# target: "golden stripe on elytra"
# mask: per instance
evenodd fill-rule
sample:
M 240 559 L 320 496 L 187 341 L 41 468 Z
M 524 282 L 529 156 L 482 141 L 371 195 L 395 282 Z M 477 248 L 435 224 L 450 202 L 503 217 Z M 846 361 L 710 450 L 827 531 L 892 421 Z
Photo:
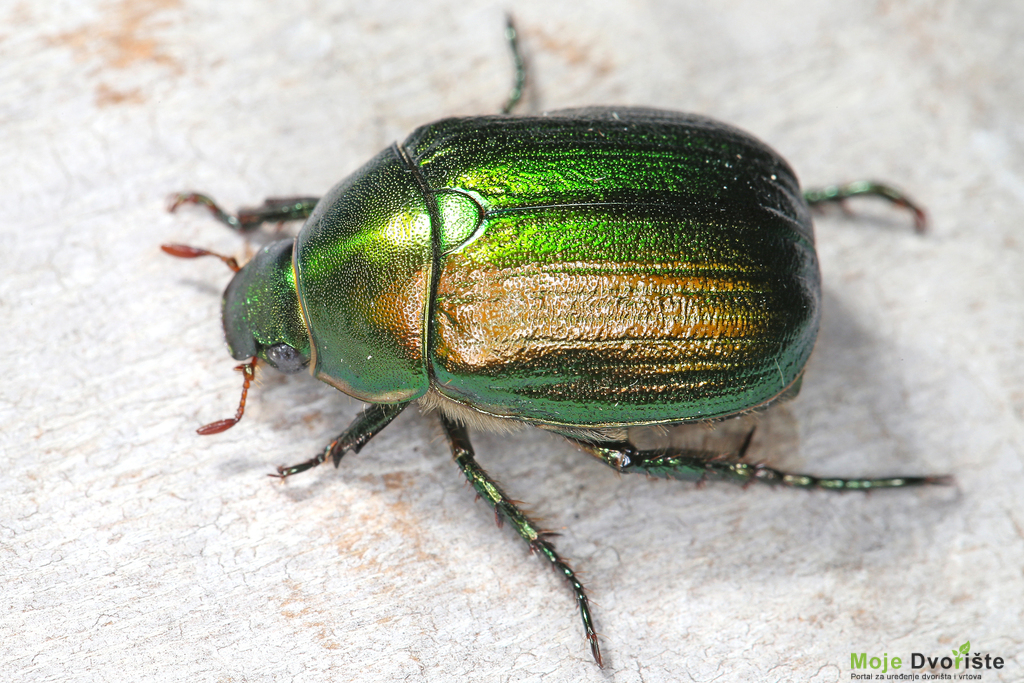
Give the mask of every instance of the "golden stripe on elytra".
M 504 269 L 468 270 L 457 266 L 445 268 L 438 286 L 435 354 L 446 366 L 482 369 L 510 362 L 543 364 L 544 356 L 561 356 L 570 351 L 597 353 L 613 364 L 620 358 L 634 363 L 645 357 L 659 367 L 661 372 L 690 372 L 713 369 L 704 363 L 721 363 L 720 370 L 747 362 L 759 355 L 756 348 L 777 321 L 762 314 L 773 293 L 764 291 L 762 283 L 745 281 L 719 271 L 716 276 L 665 277 L 663 263 L 657 268 L 661 273 L 639 272 L 653 264 L 619 264 L 600 273 L 580 274 L 576 264 L 559 264 L 560 273 L 551 267 L 528 266 Z M 697 364 L 678 365 L 681 349 L 689 350 L 681 357 L 701 356 Z
M 439 343 L 434 350 L 434 357 L 449 371 L 457 374 L 473 371 L 486 372 L 488 367 L 499 371 L 507 370 L 511 363 L 522 369 L 551 365 L 570 368 L 575 364 L 564 359 L 576 356 L 592 370 L 601 369 L 602 373 L 613 371 L 627 362 L 636 374 L 645 376 L 724 371 L 735 371 L 743 367 L 761 367 L 764 356 L 772 351 L 777 345 L 722 343 L 718 340 L 680 340 L 676 342 L 664 341 L 660 344 L 640 344 L 610 340 L 596 343 L 590 342 L 538 340 L 534 343 L 519 343 L 498 345 L 465 343 L 450 345 L 444 340 L 458 335 L 440 329 Z M 687 361 L 679 361 L 681 348 L 686 348 L 691 355 Z
M 761 340 L 777 322 L 763 314 L 773 294 L 762 283 L 713 264 L 661 263 L 602 264 L 579 262 L 544 265 L 530 264 L 509 268 L 481 268 L 458 258 L 449 260 L 441 272 L 436 301 L 437 348 L 451 362 L 478 367 L 525 354 L 536 357 L 547 351 L 570 348 L 572 344 L 585 344 L 590 350 L 599 345 L 636 355 L 658 354 L 659 343 L 671 343 L 666 355 L 678 353 L 679 347 L 704 342 L 727 342 L 719 349 L 708 349 L 714 354 L 749 353 L 748 345 L 735 343 Z M 716 275 L 680 274 L 707 269 Z

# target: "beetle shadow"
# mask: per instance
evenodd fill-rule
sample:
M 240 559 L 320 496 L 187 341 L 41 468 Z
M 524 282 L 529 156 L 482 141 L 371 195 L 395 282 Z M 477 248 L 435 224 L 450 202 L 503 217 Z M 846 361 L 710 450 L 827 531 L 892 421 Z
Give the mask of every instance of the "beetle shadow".
M 802 392 L 795 405 L 810 443 L 805 443 L 804 453 L 812 455 L 822 440 L 839 449 L 839 453 L 822 453 L 826 458 L 841 457 L 845 463 L 850 461 L 849 452 L 859 452 L 868 457 L 868 465 L 875 465 L 864 451 L 865 442 L 889 451 L 889 457 L 896 457 L 900 465 L 913 466 L 926 442 L 914 420 L 906 419 L 908 390 L 904 375 L 906 368 L 895 362 L 885 340 L 871 331 L 832 289 L 823 290 L 822 316 L 817 343 L 807 366 Z M 855 476 L 859 473 L 855 462 L 848 470 Z
M 222 286 L 210 280 L 188 277 L 180 277 L 175 280 L 175 286 L 181 287 L 182 290 L 188 289 L 205 297 L 212 297 L 218 300 L 222 294 L 227 284 L 227 279 Z

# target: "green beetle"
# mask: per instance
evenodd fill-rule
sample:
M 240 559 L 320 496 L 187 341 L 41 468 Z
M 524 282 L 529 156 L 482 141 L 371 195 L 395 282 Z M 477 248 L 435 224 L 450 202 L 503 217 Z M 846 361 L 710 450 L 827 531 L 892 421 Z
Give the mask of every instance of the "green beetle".
M 319 379 L 356 398 L 375 404 L 396 404 L 424 397 L 450 415 L 472 413 L 570 431 L 722 418 L 765 404 L 793 388 L 811 351 L 818 328 L 820 287 L 809 212 L 790 167 L 766 146 L 739 131 L 697 116 L 642 109 L 583 109 L 532 117 L 499 116 L 443 120 L 418 129 L 402 144 L 388 148 L 322 198 L 296 239 L 269 245 L 235 277 L 224 298 L 224 328 L 234 358 L 258 357 L 279 366 L 268 351 L 286 343 Z
M 269 199 L 262 207 L 228 215 L 202 194 L 180 194 L 174 204 L 203 203 L 223 222 L 243 231 L 268 221 L 307 218 L 297 237 L 271 243 L 242 268 L 222 256 L 237 272 L 223 296 L 223 325 L 233 358 L 247 360 L 242 400 L 236 417 L 205 426 L 200 433 L 220 432 L 239 421 L 257 359 L 288 373 L 308 368 L 313 376 L 368 404 L 366 410 L 320 454 L 301 464 L 277 469 L 283 478 L 358 450 L 415 400 L 437 411 L 458 465 L 479 495 L 564 577 L 575 594 L 595 661 L 602 658 L 585 589 L 543 533 L 476 463 L 465 426 L 501 429 L 527 424 L 554 431 L 616 470 L 695 481 L 718 479 L 811 488 L 855 490 L 947 483 L 944 477 L 833 479 L 791 474 L 743 461 L 750 435 L 736 454 L 691 450 L 640 450 L 627 440 L 627 427 L 717 420 L 759 409 L 796 393 L 819 329 L 821 290 L 809 205 L 868 193 L 912 209 L 920 229 L 925 218 L 919 208 L 889 186 L 863 182 L 803 194 L 790 166 L 768 146 L 736 128 L 699 116 L 649 109 L 587 107 L 534 116 L 491 116 L 446 119 L 418 128 L 406 140 L 383 151 L 322 198 Z M 164 250 L 187 258 L 211 253 L 174 244 Z

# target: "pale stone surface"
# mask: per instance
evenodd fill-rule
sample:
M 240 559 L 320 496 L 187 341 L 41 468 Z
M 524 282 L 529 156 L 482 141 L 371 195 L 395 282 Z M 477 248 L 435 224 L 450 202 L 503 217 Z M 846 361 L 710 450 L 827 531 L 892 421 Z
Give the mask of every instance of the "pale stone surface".
M 195 426 L 232 414 L 240 382 L 219 336 L 219 293 L 230 275 L 217 261 L 175 261 L 158 252 L 160 242 L 182 242 L 245 255 L 244 242 L 197 211 L 168 215 L 163 200 L 175 189 L 203 189 L 233 208 L 276 195 L 323 192 L 387 144 L 435 117 L 496 111 L 510 80 L 500 4 L 428 1 L 389 3 L 138 0 L 32 3 L 10 1 L 0 8 L 0 178 L 6 214 L 0 229 L 0 322 L 9 361 L 0 392 L 4 476 L 0 485 L 0 679 L 102 681 L 424 680 L 849 681 L 851 652 L 942 655 L 964 642 L 1008 661 L 985 681 L 1022 679 L 1024 356 L 1024 122 L 1024 11 L 1018 3 L 646 2 L 606 0 L 586 6 L 524 0 L 514 7 L 532 69 L 528 111 L 594 104 L 639 104 L 706 113 L 742 126 L 780 150 L 807 185 L 867 176 L 897 181 L 931 209 L 932 233 L 915 237 L 907 216 L 869 201 L 854 205 L 859 221 L 831 212 L 817 220 L 826 307 L 822 333 L 800 398 L 760 430 L 757 452 L 798 470 L 835 475 L 953 473 L 959 488 L 843 496 L 624 479 L 539 431 L 474 438 L 481 463 L 547 522 L 591 589 L 608 667 L 593 666 L 569 592 L 466 490 L 431 417 L 410 410 L 359 455 L 279 486 L 262 475 L 312 454 L 352 419 L 359 405 L 307 377 L 262 376 L 243 424 L 219 437 L 197 437 Z

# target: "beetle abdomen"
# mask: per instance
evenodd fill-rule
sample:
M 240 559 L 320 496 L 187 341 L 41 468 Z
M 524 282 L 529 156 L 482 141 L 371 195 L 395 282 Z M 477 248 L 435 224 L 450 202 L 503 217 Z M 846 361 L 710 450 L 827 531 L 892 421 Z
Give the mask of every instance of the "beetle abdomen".
M 800 375 L 816 337 L 820 294 L 810 221 L 793 173 L 777 154 L 747 134 L 699 117 L 648 110 L 590 109 L 527 118 L 493 117 L 441 121 L 416 131 L 404 145 L 431 189 L 464 192 L 480 205 L 481 222 L 475 232 L 440 258 L 431 318 L 430 353 L 434 387 L 444 395 L 483 411 L 541 423 L 596 426 L 715 419 L 755 407 L 783 393 Z

